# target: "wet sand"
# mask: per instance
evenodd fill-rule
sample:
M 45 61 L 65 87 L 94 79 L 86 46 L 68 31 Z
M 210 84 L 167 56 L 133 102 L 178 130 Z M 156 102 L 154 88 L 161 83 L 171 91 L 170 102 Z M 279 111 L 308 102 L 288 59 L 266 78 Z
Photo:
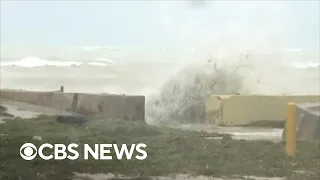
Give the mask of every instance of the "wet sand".
M 0 105 L 1 105 L 7 108 L 6 112 L 13 115 L 15 117 L 25 118 L 27 119 L 31 118 L 35 118 L 41 115 L 54 116 L 54 115 L 65 114 L 71 114 L 67 112 L 55 109 L 41 106 L 38 106 L 22 102 L 9 100 L 1 98 L 0 99 Z M 6 122 L 2 120 L 4 119 L 12 119 L 14 118 L 2 117 L 0 115 L 0 124 Z
M 273 128 L 253 127 L 221 127 L 213 125 L 192 124 L 187 124 L 183 125 L 175 126 L 175 128 L 178 128 L 183 130 L 198 131 L 202 131 L 210 133 L 214 132 L 231 135 L 233 139 L 242 140 L 266 140 L 270 141 L 279 142 L 283 139 L 281 139 L 283 129 L 281 128 Z

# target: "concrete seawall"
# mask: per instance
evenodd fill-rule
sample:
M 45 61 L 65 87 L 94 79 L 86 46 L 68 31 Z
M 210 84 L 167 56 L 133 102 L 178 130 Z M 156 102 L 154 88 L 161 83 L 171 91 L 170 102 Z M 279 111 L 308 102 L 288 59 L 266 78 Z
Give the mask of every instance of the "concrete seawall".
M 312 103 L 297 103 L 296 106 L 296 112 L 295 116 L 296 124 L 296 139 L 300 140 L 319 141 L 320 141 L 320 102 L 314 102 Z M 285 140 L 286 134 L 286 128 L 284 128 L 282 136 L 283 140 Z
M 107 118 L 118 118 L 139 121 L 145 121 L 145 96 L 116 95 L 108 94 L 96 94 L 74 93 L 52 92 L 39 92 L 29 91 L 7 90 L 0 90 L 0 97 L 11 100 L 13 100 L 51 108 L 73 112 L 90 116 L 99 116 Z
M 206 123 L 224 126 L 247 125 L 254 123 L 266 121 L 271 122 L 284 122 L 286 115 L 286 106 L 288 102 L 304 103 L 316 101 L 320 101 L 320 95 L 293 95 L 289 96 L 283 95 L 276 96 L 270 95 L 213 95 L 208 98 L 205 102 L 206 110 Z

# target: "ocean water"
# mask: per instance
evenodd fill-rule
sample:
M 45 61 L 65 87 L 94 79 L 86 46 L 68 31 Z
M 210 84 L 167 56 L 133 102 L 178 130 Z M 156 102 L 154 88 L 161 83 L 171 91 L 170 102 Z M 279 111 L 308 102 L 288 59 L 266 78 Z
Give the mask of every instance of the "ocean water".
M 151 8 L 156 8 L 155 13 L 146 18 L 152 20 L 152 24 L 147 24 L 140 30 L 147 35 L 137 38 L 148 40 L 148 45 L 135 41 L 128 44 L 124 43 L 111 46 L 84 46 L 81 37 L 96 37 L 91 34 L 82 34 L 76 46 L 54 45 L 49 42 L 35 46 L 32 42 L 19 42 L 11 46 L 1 43 L 1 64 L 0 81 L 1 88 L 33 90 L 38 91 L 57 91 L 62 84 L 66 92 L 109 93 L 118 94 L 137 94 L 146 96 L 147 119 L 154 121 L 171 121 L 175 119 L 180 122 L 202 117 L 203 113 L 197 114 L 203 107 L 203 100 L 211 94 L 228 94 L 232 93 L 249 94 L 320 94 L 320 77 L 318 35 L 317 29 L 319 21 L 310 18 L 309 27 L 305 19 L 307 12 L 300 11 L 302 4 L 289 3 L 289 1 L 273 2 L 269 1 L 261 2 L 242 1 L 238 3 L 221 1 L 185 4 L 185 2 L 152 4 Z M 308 28 L 312 26 L 314 31 L 305 31 L 299 34 L 302 27 Z M 60 38 L 67 44 L 71 43 L 71 36 L 67 38 Z M 106 45 L 112 42 L 99 42 Z M 319 9 L 312 9 L 316 14 Z M 96 35 L 104 38 L 105 34 Z M 35 36 L 35 42 L 40 38 Z M 91 28 L 101 29 L 97 26 Z M 154 12 L 150 8 L 148 12 Z M 317 5 L 308 4 L 312 7 Z
M 147 120 L 155 122 L 164 122 L 170 119 L 187 122 L 192 121 L 196 118 L 203 118 L 203 114 L 191 113 L 203 107 L 203 99 L 212 94 L 237 93 L 246 94 L 320 94 L 320 78 L 319 55 L 299 50 L 288 51 L 254 54 L 242 53 L 219 57 L 213 55 L 207 58 L 198 58 L 181 61 L 121 61 L 99 58 L 101 59 L 80 60 L 56 59 L 50 60 L 37 57 L 26 57 L 19 59 L 1 60 L 1 88 L 43 91 L 53 91 L 58 90 L 62 84 L 67 92 L 107 93 L 145 95 L 147 103 Z
M 151 63 L 120 63 L 104 60 L 88 62 L 79 60 L 80 61 L 70 61 L 66 60 L 56 61 L 45 60 L 35 57 L 27 57 L 20 60 L 14 61 L 1 61 L 1 88 L 7 88 L 31 90 L 42 91 L 51 91 L 58 90 L 62 84 L 67 92 L 107 93 L 124 94 L 148 94 L 148 89 L 156 88 L 165 77 L 161 75 L 168 65 L 158 64 L 156 69 Z
M 284 93 L 291 94 L 302 94 L 319 93 L 319 54 L 316 52 L 307 52 L 300 50 L 291 51 L 275 52 L 271 53 L 249 54 L 239 53 L 220 58 L 213 55 L 205 58 L 196 58 L 183 61 L 128 61 L 115 60 L 104 58 L 94 58 L 87 60 L 70 60 L 61 58 L 50 60 L 33 56 L 25 57 L 18 59 L 9 59 L 2 58 L 0 63 L 1 67 L 1 88 L 33 90 L 42 91 L 53 91 L 58 89 L 62 84 L 67 92 L 113 93 L 120 94 L 141 94 L 147 96 L 159 92 L 162 86 L 175 77 L 180 76 L 185 76 L 187 72 L 192 76 L 180 81 L 187 81 L 192 79 L 198 74 L 212 69 L 214 63 L 215 68 L 228 70 L 229 69 L 236 68 L 243 82 L 243 87 L 236 91 L 240 93 L 247 93 L 280 94 Z

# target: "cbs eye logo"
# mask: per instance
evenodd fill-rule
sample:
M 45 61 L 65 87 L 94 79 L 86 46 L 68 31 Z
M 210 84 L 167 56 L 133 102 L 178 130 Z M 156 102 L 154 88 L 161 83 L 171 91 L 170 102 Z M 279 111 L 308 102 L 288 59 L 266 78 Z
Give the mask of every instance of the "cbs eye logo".
M 31 143 L 26 143 L 22 145 L 20 149 L 20 156 L 25 160 L 32 160 L 36 157 L 37 153 L 37 149 L 35 145 Z

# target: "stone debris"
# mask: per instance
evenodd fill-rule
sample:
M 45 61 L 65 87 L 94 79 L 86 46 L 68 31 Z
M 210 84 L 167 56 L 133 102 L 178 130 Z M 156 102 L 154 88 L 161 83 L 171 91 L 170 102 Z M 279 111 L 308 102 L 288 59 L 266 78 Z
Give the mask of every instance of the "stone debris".
M 42 141 L 42 137 L 38 136 L 33 136 L 32 140 L 37 141 Z

